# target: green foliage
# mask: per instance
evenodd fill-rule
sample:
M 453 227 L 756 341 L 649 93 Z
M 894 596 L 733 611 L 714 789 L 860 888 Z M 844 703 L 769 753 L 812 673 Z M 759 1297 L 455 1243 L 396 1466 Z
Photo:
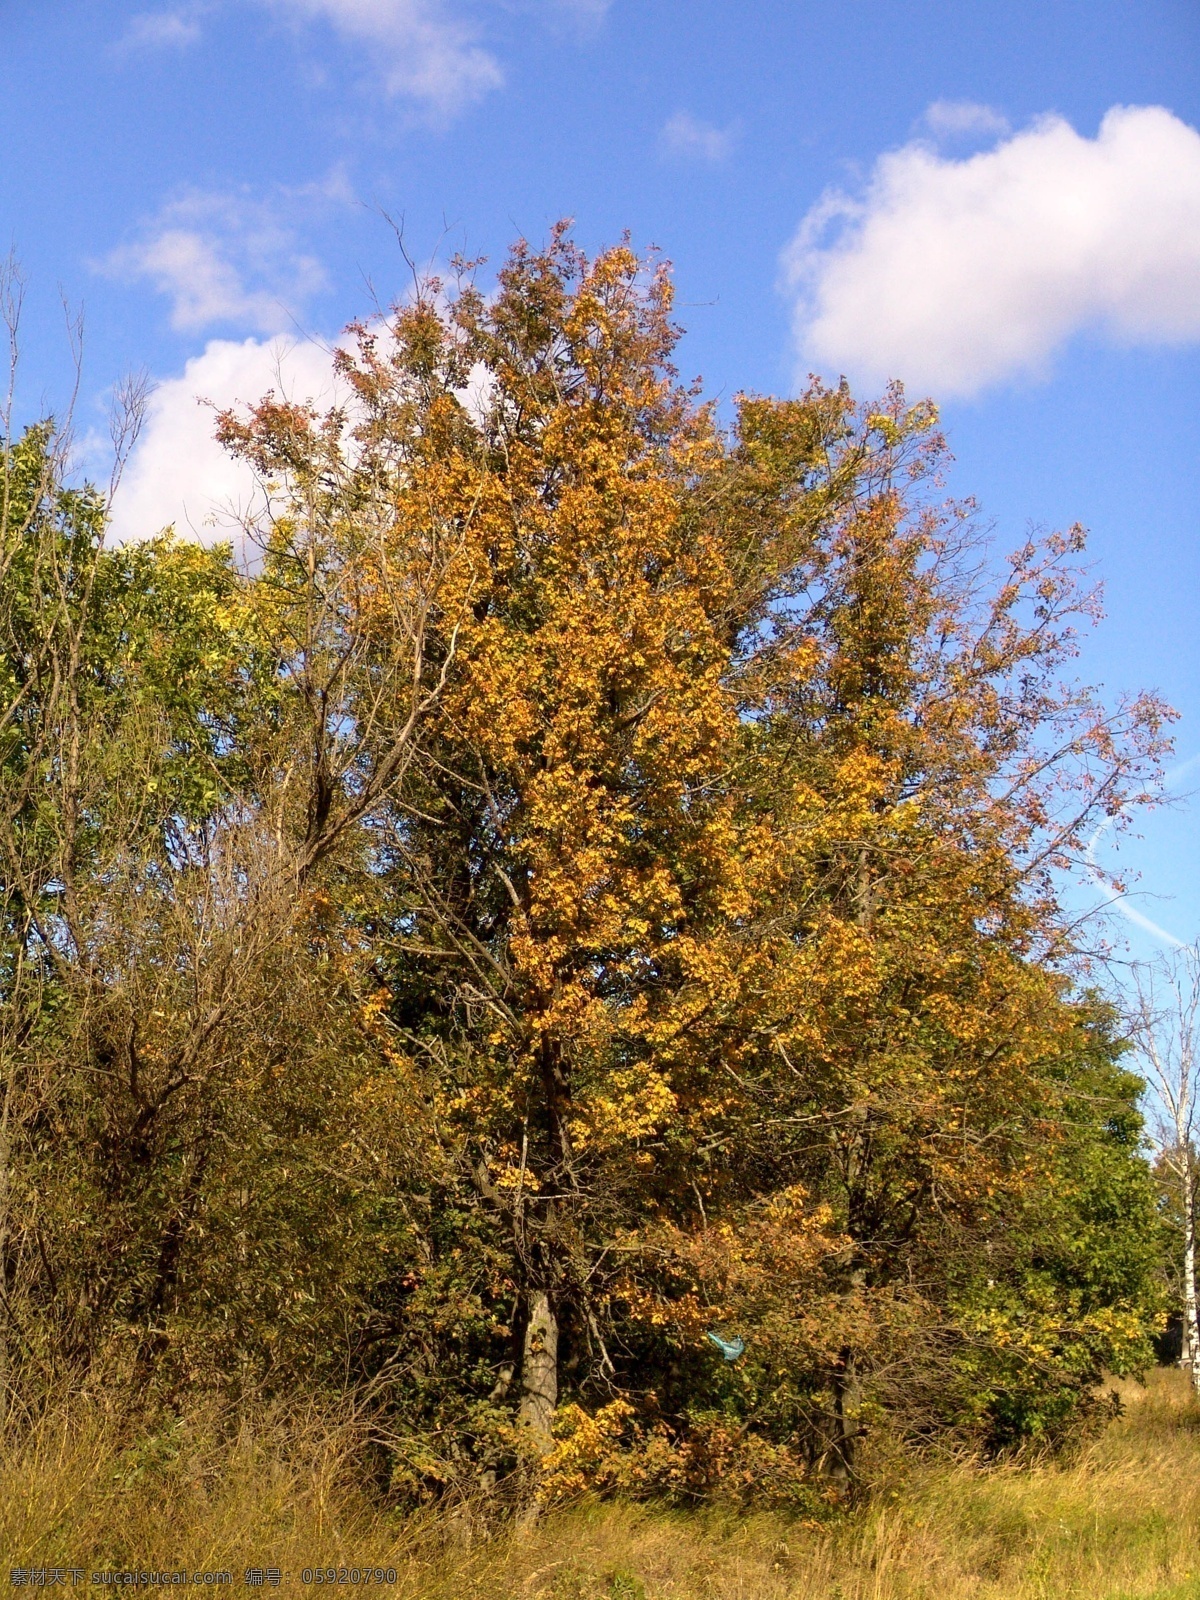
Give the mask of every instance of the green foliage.
M 1057 1063 L 1049 1083 L 1058 1091 L 1052 1107 L 1057 1138 L 1045 1183 L 1018 1206 L 989 1222 L 953 1303 L 966 1344 L 955 1360 L 955 1392 L 965 1417 L 982 1424 L 991 1443 L 1004 1447 L 1026 1439 L 1057 1441 L 1096 1403 L 1093 1393 L 1105 1371 L 1121 1376 L 1143 1373 L 1153 1363 L 1153 1338 L 1163 1324 L 1168 1302 L 1163 1278 L 1164 1228 L 1145 1152 L 1139 1103 L 1145 1083 L 1121 1065 L 1122 1046 L 1112 1011 L 1096 1006 L 1080 1034 L 1080 1052 Z

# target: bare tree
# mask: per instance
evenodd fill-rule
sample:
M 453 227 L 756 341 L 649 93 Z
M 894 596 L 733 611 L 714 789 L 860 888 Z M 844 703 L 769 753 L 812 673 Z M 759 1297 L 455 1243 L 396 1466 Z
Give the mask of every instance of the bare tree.
M 1200 1323 L 1197 1312 L 1195 1207 L 1198 1170 L 1195 1137 L 1198 1099 L 1200 1095 L 1200 949 L 1189 945 L 1149 966 L 1135 967 L 1130 1032 L 1158 1108 L 1156 1134 L 1162 1167 L 1176 1183 L 1183 1224 L 1182 1274 L 1183 1282 L 1183 1332 L 1181 1365 L 1189 1370 L 1195 1391 L 1200 1395 Z

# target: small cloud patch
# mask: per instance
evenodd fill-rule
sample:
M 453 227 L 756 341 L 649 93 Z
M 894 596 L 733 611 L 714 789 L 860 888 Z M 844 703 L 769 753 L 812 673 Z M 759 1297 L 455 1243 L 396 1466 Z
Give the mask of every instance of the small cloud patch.
M 722 128 L 697 118 L 687 111 L 677 111 L 665 124 L 660 135 L 660 147 L 664 155 L 671 158 L 696 160 L 715 165 L 723 163 L 730 157 L 737 142 L 738 129 L 735 123 Z

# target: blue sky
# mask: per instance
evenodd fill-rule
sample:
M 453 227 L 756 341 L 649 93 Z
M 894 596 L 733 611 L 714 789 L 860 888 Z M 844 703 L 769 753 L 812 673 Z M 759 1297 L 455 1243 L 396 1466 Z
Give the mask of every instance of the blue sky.
M 86 356 L 78 425 L 98 427 L 106 389 L 123 370 L 146 367 L 162 387 L 118 517 L 127 533 L 182 514 L 203 530 L 205 494 L 234 491 L 204 452 L 196 393 L 223 400 L 267 382 L 282 359 L 302 387 L 319 369 L 314 346 L 280 356 L 279 337 L 324 336 L 404 286 L 404 270 L 383 212 L 400 221 L 415 258 L 459 247 L 496 259 L 517 233 L 536 238 L 566 214 L 590 247 L 630 230 L 638 245 L 659 244 L 676 265 L 685 373 L 702 373 L 711 392 L 792 390 L 810 365 L 870 385 L 889 374 L 939 398 L 955 459 L 951 489 L 976 496 L 1004 546 L 1031 525 L 1087 524 L 1110 618 L 1085 648 L 1084 670 L 1113 690 L 1156 686 L 1179 708 L 1179 762 L 1200 755 L 1200 675 L 1194 643 L 1200 543 L 1200 10 L 1192 0 L 900 0 L 892 6 L 687 0 L 88 0 L 0 0 L 4 92 L 0 97 L 0 241 L 13 240 L 28 282 L 23 391 L 28 408 L 62 396 L 69 377 L 59 293 L 86 309 Z M 1196 805 L 1154 818 L 1120 862 L 1142 872 L 1143 912 L 1183 939 L 1200 936 Z M 1139 952 L 1154 941 L 1131 928 Z

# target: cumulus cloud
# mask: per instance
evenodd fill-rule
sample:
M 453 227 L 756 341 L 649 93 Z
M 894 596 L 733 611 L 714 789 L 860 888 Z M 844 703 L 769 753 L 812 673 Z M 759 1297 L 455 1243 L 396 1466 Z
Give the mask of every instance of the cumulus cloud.
M 686 111 L 678 111 L 669 118 L 661 131 L 660 142 L 663 153 L 672 157 L 698 159 L 717 165 L 728 158 L 736 142 L 737 131 L 735 126 L 721 128 L 703 121 Z
M 829 372 L 841 371 L 871 384 L 893 376 L 920 390 L 965 397 L 1011 377 L 1044 375 L 1054 355 L 1074 333 L 1089 329 L 1120 345 L 1171 345 L 1200 341 L 1200 133 L 1161 107 L 1113 107 L 1093 139 L 1079 135 L 1062 117 L 1048 116 L 989 150 L 961 160 L 947 159 L 921 140 L 880 158 L 860 199 L 831 191 L 808 213 L 785 256 L 786 279 L 796 296 L 796 337 L 803 364 Z
M 171 300 L 170 324 L 179 331 L 201 331 L 221 324 L 269 333 L 282 331 L 298 316 L 309 299 L 328 285 L 320 260 L 300 249 L 295 231 L 286 219 L 289 210 L 310 209 L 314 202 L 345 201 L 344 180 L 336 178 L 329 184 L 302 191 L 283 191 L 268 201 L 243 194 L 191 192 L 165 205 L 136 239 L 115 249 L 94 266 L 107 277 L 128 283 L 147 282 Z
M 169 526 L 206 543 L 232 539 L 238 544 L 247 523 L 265 509 L 264 490 L 251 468 L 225 451 L 215 440 L 216 413 L 252 406 L 268 394 L 301 404 L 310 403 L 320 412 L 336 406 L 351 423 L 365 414 L 352 386 L 335 369 L 335 348 L 355 354 L 354 337 L 344 333 L 334 344 L 282 338 L 209 341 L 203 352 L 188 361 L 182 373 L 157 384 L 151 391 L 145 421 L 113 500 L 109 537 L 118 544 L 151 537 Z M 480 426 L 493 403 L 494 377 L 484 364 L 473 365 L 462 388 L 454 392 L 471 418 Z M 84 441 L 84 455 L 101 471 L 108 463 L 108 450 L 98 437 Z M 384 319 L 370 319 L 377 331 L 383 332 Z
M 348 39 L 366 45 L 383 65 L 383 80 L 389 93 L 411 97 L 444 114 L 450 114 L 502 84 L 504 75 L 495 57 L 480 45 L 476 31 L 461 19 L 450 14 L 438 0 L 259 0 L 281 15 L 303 22 L 323 22 Z
M 311 400 L 320 407 L 341 401 L 328 350 L 316 343 L 250 339 L 242 341 L 213 340 L 185 368 L 181 375 L 161 383 L 152 394 L 144 428 L 122 478 L 113 505 L 111 536 L 118 543 L 149 537 L 172 524 L 183 534 L 209 542 L 236 537 L 244 519 L 262 506 L 261 493 L 248 466 L 230 457 L 214 440 L 215 412 L 242 403 L 254 403 L 269 391 L 296 401 Z

